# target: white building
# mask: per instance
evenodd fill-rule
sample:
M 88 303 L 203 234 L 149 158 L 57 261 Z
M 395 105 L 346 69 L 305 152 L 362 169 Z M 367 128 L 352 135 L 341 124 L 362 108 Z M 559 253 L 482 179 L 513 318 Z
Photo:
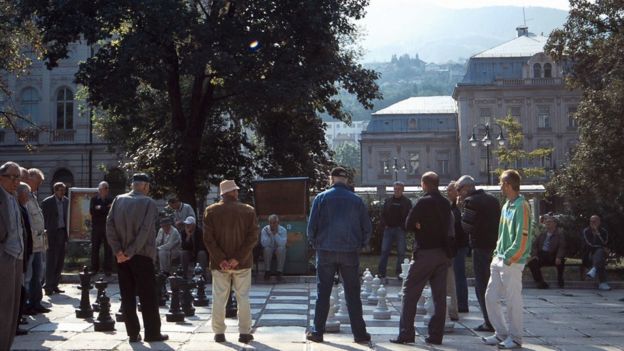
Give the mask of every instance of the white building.
M 367 121 L 353 121 L 350 126 L 343 122 L 325 122 L 327 126 L 325 133 L 325 137 L 329 147 L 333 149 L 345 143 L 350 143 L 357 144 L 361 138 L 361 134 L 366 128 L 369 122 Z

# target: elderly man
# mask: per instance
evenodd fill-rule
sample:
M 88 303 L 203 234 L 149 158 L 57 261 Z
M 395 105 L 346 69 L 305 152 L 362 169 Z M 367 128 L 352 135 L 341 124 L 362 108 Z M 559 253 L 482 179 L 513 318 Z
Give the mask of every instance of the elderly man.
M 173 221 L 175 226 L 181 233 L 184 229 L 184 221 L 187 217 L 191 216 L 196 218 L 195 212 L 189 204 L 181 202 L 177 195 L 168 199 L 168 208 L 165 210 L 171 212 L 173 216 Z
M 263 253 L 265 268 L 264 280 L 269 280 L 271 275 L 271 267 L 273 254 L 275 254 L 277 260 L 276 269 L 277 280 L 281 281 L 286 254 L 287 232 L 285 228 L 279 224 L 279 217 L 275 214 L 273 214 L 268 217 L 269 225 L 265 226 L 261 231 L 261 236 L 260 240 L 263 248 Z
M 98 194 L 91 198 L 89 207 L 92 221 L 91 246 L 91 270 L 94 274 L 99 271 L 100 263 L 100 247 L 103 246 L 104 252 L 104 256 L 103 269 L 107 277 L 110 276 L 112 271 L 112 251 L 106 239 L 106 219 L 112 203 L 112 199 L 109 195 L 109 184 L 105 181 L 101 181 L 98 186 Z
M 0 350 L 10 350 L 17 329 L 21 289 L 23 278 L 23 258 L 24 254 L 23 229 L 20 210 L 15 195 L 17 187 L 20 183 L 20 166 L 14 162 L 6 162 L 0 166 L 0 261 L 0 274 L 3 286 L 0 290 L 0 334 Z
M 585 253 L 583 258 L 583 262 L 586 267 L 591 268 L 587 273 L 587 276 L 592 279 L 597 277 L 599 281 L 598 289 L 606 291 L 612 289 L 607 282 L 606 265 L 606 260 L 609 253 L 609 248 L 607 247 L 608 239 L 608 231 L 603 227 L 601 227 L 601 218 L 597 215 L 592 215 L 590 218 L 590 225 L 584 229 L 582 233 L 584 244 L 584 249 Z
M 565 244 L 565 237 L 558 227 L 556 218 L 552 216 L 545 216 L 544 221 L 545 229 L 533 242 L 531 253 L 531 257 L 527 265 L 530 269 L 538 288 L 543 289 L 549 288 L 548 284 L 545 282 L 541 273 L 541 267 L 546 266 L 556 266 L 557 272 L 558 286 L 563 289 L 564 285 Z
M 183 222 L 184 226 L 184 230 L 181 234 L 181 261 L 185 274 L 188 270 L 188 267 L 193 259 L 203 268 L 206 268 L 208 264 L 208 256 L 207 251 L 203 242 L 203 232 L 196 224 L 196 219 L 192 216 L 188 216 Z
M 468 235 L 463 229 L 461 225 L 461 211 L 458 205 L 458 195 L 456 181 L 451 181 L 447 187 L 447 195 L 450 202 L 454 218 L 454 224 L 457 253 L 453 260 L 453 273 L 454 277 L 457 301 L 457 311 L 462 313 L 469 312 L 468 301 L 468 287 L 467 283 L 465 262 L 469 247 L 469 242 Z
M 349 176 L 346 170 L 341 167 L 335 167 L 330 174 L 330 181 L 331 187 L 317 195 L 312 203 L 307 230 L 309 243 L 316 251 L 317 283 L 317 294 L 313 327 L 306 335 L 307 339 L 314 342 L 322 342 L 329 309 L 329 300 L 334 281 L 335 274 L 339 272 L 343 280 L 344 294 L 347 304 L 351 329 L 356 343 L 368 343 L 372 339 L 367 332 L 362 313 L 362 305 L 360 297 L 359 266 L 359 250 L 367 246 L 371 237 L 372 228 L 366 205 L 356 194 L 351 191 L 347 184 Z
M 30 257 L 32 254 L 32 231 L 28 211 L 25 206 L 30 198 L 31 187 L 26 183 L 22 182 L 18 186 L 16 192 L 16 196 L 20 209 L 23 228 L 23 242 L 24 246 L 23 267 L 23 273 L 26 273 L 27 267 L 26 263 L 29 262 Z M 23 313 L 25 314 L 27 306 L 26 304 L 27 298 L 26 284 L 21 287 L 20 306 L 20 311 L 18 317 L 18 321 L 21 321 Z M 16 335 L 24 335 L 28 333 L 28 330 L 17 328 Z M 26 172 L 22 171 L 22 176 L 28 177 L 27 169 Z
M 249 300 L 249 291 L 251 283 L 251 269 L 253 262 L 252 251 L 258 240 L 258 225 L 255 210 L 252 206 L 241 203 L 238 199 L 238 192 L 239 188 L 233 180 L 225 180 L 220 183 L 220 193 L 222 200 L 207 207 L 204 214 L 204 242 L 210 254 L 210 265 L 212 276 L 212 292 L 213 300 L 212 329 L 215 334 L 214 340 L 221 343 L 225 341 L 225 307 L 233 284 L 238 305 L 239 335 L 239 342 L 248 343 L 254 339 L 251 333 L 251 312 Z
M 381 254 L 378 266 L 378 273 L 380 278 L 385 278 L 388 260 L 392 247 L 396 242 L 397 254 L 397 258 L 395 266 L 395 273 L 397 278 L 401 272 L 401 266 L 406 248 L 406 238 L 405 221 L 412 205 L 411 201 L 403 195 L 404 187 L 404 183 L 397 180 L 394 184 L 394 191 L 393 196 L 386 199 L 384 203 L 382 214 L 382 222 L 384 226 L 384 230 L 381 250 Z
M 154 292 L 155 281 L 154 262 L 156 257 L 155 230 L 154 226 L 158 217 L 158 211 L 155 201 L 148 196 L 150 188 L 150 180 L 148 174 L 138 173 L 132 176 L 132 190 L 128 193 L 117 196 L 113 202 L 107 218 L 106 235 L 117 261 L 120 292 L 123 302 L 122 307 L 125 318 L 126 331 L 130 342 L 137 342 L 141 341 L 140 326 L 136 311 L 136 294 L 139 298 L 145 331 L 145 341 L 161 341 L 168 340 L 168 336 L 161 333 L 161 323 L 156 296 Z
M 169 217 L 165 217 L 160 220 L 160 228 L 157 234 L 156 241 L 156 245 L 158 252 L 158 259 L 160 271 L 168 276 L 171 272 L 171 265 L 173 260 L 179 257 L 181 246 L 181 238 L 180 234 L 176 228 L 172 226 L 173 220 Z
M 64 291 L 59 289 L 59 285 L 64 263 L 66 246 L 68 239 L 67 223 L 69 199 L 65 197 L 66 187 L 63 182 L 58 182 L 53 185 L 54 194 L 43 200 L 42 205 L 42 210 L 44 217 L 46 231 L 48 236 L 49 246 L 46 255 L 46 282 L 44 287 L 46 295 L 50 295 L 58 293 L 63 293 Z

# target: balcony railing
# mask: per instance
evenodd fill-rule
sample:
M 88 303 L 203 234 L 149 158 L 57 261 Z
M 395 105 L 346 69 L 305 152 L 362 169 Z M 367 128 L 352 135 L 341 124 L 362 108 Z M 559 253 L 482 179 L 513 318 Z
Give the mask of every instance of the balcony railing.
M 562 78 L 527 78 L 525 79 L 496 79 L 494 84 L 501 86 L 537 86 L 558 85 L 562 84 Z
M 50 136 L 51 142 L 58 143 L 69 143 L 74 142 L 74 139 L 76 131 L 74 130 L 67 130 L 58 129 L 50 131 Z

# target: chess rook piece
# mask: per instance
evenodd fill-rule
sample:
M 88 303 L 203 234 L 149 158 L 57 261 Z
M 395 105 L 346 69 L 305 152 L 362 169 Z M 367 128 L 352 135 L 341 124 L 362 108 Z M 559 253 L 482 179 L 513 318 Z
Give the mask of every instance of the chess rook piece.
M 96 300 L 94 304 L 92 304 L 92 307 L 95 312 L 99 312 L 100 310 L 101 298 L 105 293 L 105 289 L 107 288 L 108 284 L 101 275 L 100 277 L 94 284 L 97 290 L 97 295 Z
M 338 295 L 339 295 L 339 301 L 338 303 L 339 305 L 337 313 L 335 315 L 336 319 L 342 323 L 347 324 L 351 323 L 350 322 L 350 317 L 349 319 L 348 309 L 344 295 L 344 289 L 341 289 L 341 290 Z
M 340 332 L 340 322 L 335 316 L 337 305 L 338 291 L 338 287 L 339 286 L 335 285 L 330 296 L 330 306 L 326 323 L 325 328 L 325 332 L 332 333 L 336 333 Z
M 208 306 L 210 302 L 206 295 L 205 287 L 206 283 L 206 281 L 204 277 L 203 270 L 202 271 L 199 275 L 196 276 L 198 277 L 196 281 L 197 289 L 195 297 L 192 303 L 196 306 Z
M 89 318 L 93 317 L 93 310 L 90 303 L 90 298 L 89 294 L 92 287 L 90 280 L 91 276 L 89 273 L 87 266 L 83 266 L 83 271 L 79 274 L 80 278 L 80 282 L 81 296 L 79 308 L 75 309 L 76 318 Z
M 377 291 L 379 288 L 381 284 L 381 279 L 377 276 L 379 275 L 375 275 L 375 277 L 372 282 L 371 293 L 368 297 L 367 299 L 368 305 L 377 305 L 378 301 Z
M 181 296 L 182 298 L 181 307 L 186 317 L 195 316 L 195 309 L 193 306 L 193 298 L 191 290 L 196 286 L 195 282 L 191 280 L 184 279 L 181 288 Z
M 116 322 L 121 323 L 125 322 L 125 317 L 123 313 L 123 300 L 120 296 L 120 306 L 118 311 L 115 315 L 115 318 Z
M 94 321 L 94 331 L 111 331 L 115 330 L 114 326 L 116 322 L 111 318 L 110 311 L 110 298 L 107 296 L 104 290 L 100 300 L 100 310 L 96 321 Z
M 185 318 L 185 313 L 181 310 L 180 305 L 180 288 L 183 283 L 183 279 L 176 274 L 169 277 L 168 278 L 169 285 L 171 289 L 171 300 L 169 312 L 166 315 L 166 320 L 169 322 L 184 322 Z
M 387 299 L 386 301 L 387 292 L 384 285 L 380 285 L 380 286 L 377 292 L 378 299 L 378 303 L 373 313 L 373 318 L 380 320 L 387 320 L 391 318 L 391 313 L 387 306 Z

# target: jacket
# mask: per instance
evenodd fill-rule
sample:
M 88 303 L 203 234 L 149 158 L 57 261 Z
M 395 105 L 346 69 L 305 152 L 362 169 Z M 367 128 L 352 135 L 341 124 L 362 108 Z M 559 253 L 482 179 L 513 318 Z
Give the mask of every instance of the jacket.
M 462 226 L 465 232 L 468 233 L 471 247 L 491 250 L 495 248 L 498 236 L 499 222 L 501 213 L 500 204 L 497 198 L 481 189 L 473 192 L 464 200 L 464 207 L 462 215 Z
M 207 207 L 204 213 L 204 243 L 210 255 L 210 267 L 215 270 L 219 269 L 219 265 L 223 260 L 236 259 L 239 263 L 237 269 L 242 269 L 251 268 L 253 263 L 253 249 L 257 243 L 259 235 L 259 229 L 256 215 L 253 207 L 236 200 L 223 199 L 219 202 L 211 205 Z
M 533 239 L 533 223 L 530 206 L 523 196 L 519 195 L 514 201 L 507 201 L 503 207 L 501 214 L 499 230 L 499 236 L 494 253 L 494 256 L 501 258 L 508 264 L 516 263 L 519 264 L 525 264 L 529 256 L 531 244 Z
M 559 258 L 564 258 L 566 251 L 566 246 L 565 237 L 559 228 L 552 235 L 550 239 L 549 249 L 548 253 L 554 257 Z M 542 249 L 547 236 L 547 234 L 544 230 L 533 242 L 531 256 L 537 256 Z
M 58 210 L 55 195 L 51 195 L 44 199 L 41 206 L 44 219 L 45 227 L 48 236 L 52 236 L 57 235 L 58 223 Z M 64 239 L 67 240 L 68 239 L 67 228 L 69 227 L 68 218 L 68 206 L 69 202 L 68 198 L 64 196 L 62 199 L 63 207 L 63 212 L 65 225 L 65 235 Z
M 44 252 L 48 247 L 47 242 L 47 238 L 45 230 L 45 226 L 44 217 L 41 209 L 34 194 L 31 194 L 29 200 L 26 205 L 30 219 L 32 234 L 33 252 Z
M 317 250 L 340 252 L 354 252 L 368 245 L 372 231 L 372 227 L 367 208 L 363 201 L 344 184 L 336 183 L 325 191 L 318 194 L 312 203 L 307 230 L 309 244 Z
M 445 198 L 436 190 L 425 193 L 425 195 L 419 199 L 411 210 L 406 221 L 406 229 L 415 232 L 415 244 L 412 250 L 423 249 L 447 248 L 447 236 L 452 228 L 451 217 L 451 207 L 449 201 Z M 420 224 L 420 229 L 416 229 L 416 223 Z
M 461 220 L 462 218 L 461 214 L 461 210 L 457 207 L 457 203 L 451 203 L 451 210 L 453 214 L 454 222 L 453 224 L 455 233 L 456 244 L 458 248 L 468 247 L 469 241 L 468 234 L 464 230 L 462 226 Z
M 405 230 L 405 221 L 410 210 L 412 206 L 411 201 L 407 197 L 403 196 L 397 199 L 393 196 L 386 199 L 384 203 L 383 209 L 382 216 L 383 225 L 390 228 L 399 227 Z

